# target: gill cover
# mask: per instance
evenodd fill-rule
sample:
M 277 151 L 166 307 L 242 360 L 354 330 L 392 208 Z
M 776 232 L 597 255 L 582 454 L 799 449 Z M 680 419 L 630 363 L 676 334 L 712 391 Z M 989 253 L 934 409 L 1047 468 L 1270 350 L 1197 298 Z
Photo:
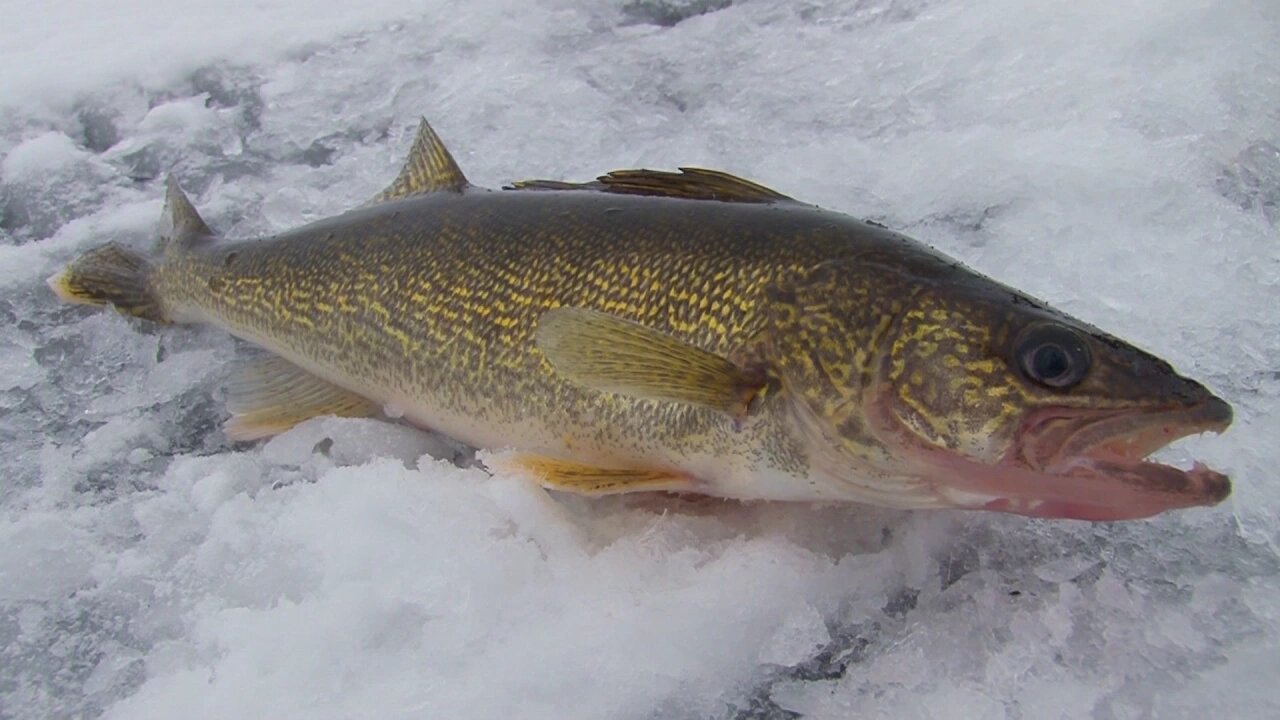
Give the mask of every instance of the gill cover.
M 811 473 L 861 501 L 902 508 L 942 507 L 950 504 L 936 493 L 930 482 L 916 473 L 913 465 L 881 437 L 873 415 L 880 395 L 888 350 L 897 331 L 898 321 L 924 286 L 919 278 L 879 257 L 867 255 L 830 260 L 787 279 L 766 290 L 768 322 L 766 360 L 787 401 L 794 427 L 809 453 Z

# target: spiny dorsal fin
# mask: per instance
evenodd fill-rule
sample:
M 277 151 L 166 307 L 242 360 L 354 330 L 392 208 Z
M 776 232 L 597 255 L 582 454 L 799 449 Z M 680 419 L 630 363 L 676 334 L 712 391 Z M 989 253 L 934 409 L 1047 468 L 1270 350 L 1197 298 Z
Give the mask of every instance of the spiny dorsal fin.
M 610 314 L 583 308 L 563 307 L 548 311 L 541 316 L 536 333 L 536 343 L 558 373 L 572 382 L 598 391 L 611 392 L 642 399 L 669 401 L 711 408 L 739 419 L 748 416 L 753 401 L 767 383 L 762 374 L 744 369 L 725 358 L 687 343 L 664 332 Z
M 169 175 L 166 182 L 166 199 L 161 222 L 168 226 L 162 229 L 161 235 L 165 242 L 185 242 L 195 238 L 210 237 L 214 236 L 213 232 L 201 217 L 173 175 Z
M 415 140 L 400 174 L 392 184 L 373 198 L 372 202 L 379 202 L 439 191 L 462 192 L 469 184 L 463 173 L 439 137 L 423 117 L 420 123 Z
M 681 167 L 678 172 L 658 171 L 643 169 L 613 171 L 592 182 L 575 183 L 547 180 L 533 180 L 517 182 L 505 189 L 558 190 L 588 190 L 614 193 L 728 202 L 761 203 L 793 201 L 790 197 L 758 184 L 720 171 L 688 167 Z
M 232 377 L 226 389 L 226 405 L 231 414 L 224 427 L 227 436 L 236 441 L 254 440 L 278 434 L 307 419 L 327 415 L 346 417 L 367 417 L 377 414 L 379 407 L 374 403 L 312 374 L 283 358 L 265 354 L 244 364 Z

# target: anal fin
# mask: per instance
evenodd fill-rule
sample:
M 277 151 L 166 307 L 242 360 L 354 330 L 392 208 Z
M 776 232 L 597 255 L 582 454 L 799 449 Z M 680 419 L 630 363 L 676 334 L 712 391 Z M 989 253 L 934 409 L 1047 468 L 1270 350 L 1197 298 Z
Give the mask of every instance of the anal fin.
M 688 476 L 677 471 L 658 468 L 610 468 L 580 464 L 544 456 L 529 454 L 517 454 L 498 462 L 501 468 L 527 473 L 535 477 L 545 488 L 582 495 L 597 496 L 638 492 L 696 492 L 696 482 Z
M 250 361 L 233 376 L 226 389 L 226 406 L 232 415 L 223 428 L 227 436 L 235 441 L 250 441 L 278 434 L 310 418 L 327 415 L 346 417 L 367 417 L 377 414 L 379 407 L 376 403 L 331 383 L 278 356 L 268 355 Z

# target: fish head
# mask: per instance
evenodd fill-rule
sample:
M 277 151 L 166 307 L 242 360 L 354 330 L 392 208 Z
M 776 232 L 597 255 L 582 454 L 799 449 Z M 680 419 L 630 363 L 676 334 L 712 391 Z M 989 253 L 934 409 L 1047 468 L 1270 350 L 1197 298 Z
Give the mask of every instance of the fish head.
M 844 260 L 816 269 L 790 291 L 791 309 L 777 316 L 799 332 L 774 327 L 776 363 L 820 471 L 830 476 L 860 474 L 853 487 L 870 501 L 905 506 L 978 508 L 1041 517 L 1112 520 L 1144 518 L 1174 508 L 1217 504 L 1231 492 L 1228 477 L 1196 463 L 1190 471 L 1145 460 L 1149 454 L 1180 438 L 1205 431 L 1223 432 L 1232 421 L 1231 407 L 1200 384 L 1181 375 L 1159 358 L 944 258 L 932 256 L 904 261 L 893 257 Z

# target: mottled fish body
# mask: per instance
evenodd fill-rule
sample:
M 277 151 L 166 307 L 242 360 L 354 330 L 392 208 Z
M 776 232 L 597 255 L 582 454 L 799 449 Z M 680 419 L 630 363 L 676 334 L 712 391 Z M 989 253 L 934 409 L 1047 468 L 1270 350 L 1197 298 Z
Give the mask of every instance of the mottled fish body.
M 1139 460 L 1173 438 L 1230 423 L 1230 407 L 1168 365 L 881 226 L 800 203 L 753 183 L 712 171 L 620 171 L 586 184 L 534 181 L 497 192 L 471 187 L 425 121 L 405 169 L 391 187 L 367 206 L 272 237 L 234 242 L 216 237 L 172 182 L 167 210 L 172 228 L 163 257 L 154 263 L 114 245 L 89 252 L 49 282 L 71 302 L 110 303 L 124 313 L 159 321 L 212 323 L 272 353 L 243 370 L 228 389 L 228 434 L 243 440 L 275 434 L 311 416 L 393 414 L 479 447 L 514 450 L 505 460 L 556 489 L 595 494 L 666 489 L 744 499 L 861 501 L 897 507 L 974 507 L 1036 515 L 1112 519 L 1146 516 L 1165 509 L 1218 502 L 1230 489 L 1225 477 L 1203 468 L 1184 471 Z

